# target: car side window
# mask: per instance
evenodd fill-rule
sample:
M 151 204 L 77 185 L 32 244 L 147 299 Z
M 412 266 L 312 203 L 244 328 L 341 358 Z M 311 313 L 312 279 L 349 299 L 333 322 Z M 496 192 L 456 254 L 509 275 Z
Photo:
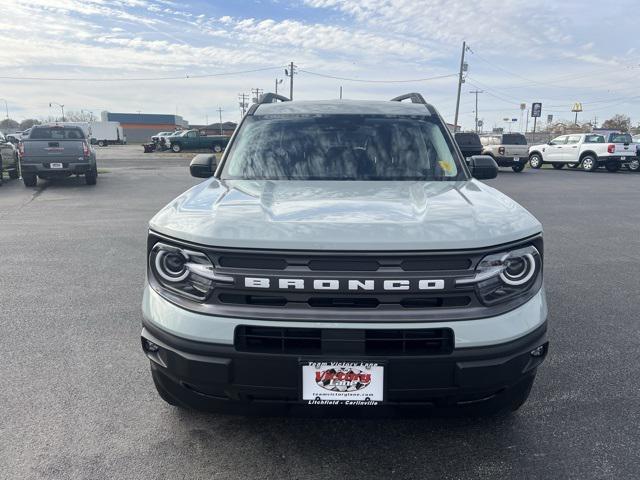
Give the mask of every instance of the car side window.
M 195 138 L 197 136 L 197 132 L 192 131 L 188 133 L 187 136 L 191 138 Z
M 566 144 L 567 138 L 567 136 L 559 136 L 561 137 L 557 137 L 550 142 L 551 145 L 562 145 Z
M 576 144 L 580 142 L 581 136 L 579 135 L 570 135 L 567 140 L 567 144 Z

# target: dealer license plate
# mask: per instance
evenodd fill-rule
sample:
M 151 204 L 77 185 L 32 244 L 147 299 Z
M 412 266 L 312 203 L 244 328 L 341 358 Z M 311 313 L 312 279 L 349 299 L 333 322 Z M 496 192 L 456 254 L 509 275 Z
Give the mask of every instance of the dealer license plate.
M 302 366 L 302 400 L 311 405 L 377 405 L 384 400 L 384 367 L 376 363 L 358 362 L 304 362 Z
M 61 163 L 50 163 L 50 168 L 55 169 L 59 169 L 63 168 L 63 164 Z

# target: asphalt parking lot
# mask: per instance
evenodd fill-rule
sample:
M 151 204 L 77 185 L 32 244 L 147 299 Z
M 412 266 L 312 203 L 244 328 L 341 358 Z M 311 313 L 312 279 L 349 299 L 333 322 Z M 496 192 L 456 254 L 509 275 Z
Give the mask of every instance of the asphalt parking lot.
M 114 479 L 137 478 L 170 479 L 318 479 L 322 478 L 473 479 L 481 478 L 634 479 L 640 477 L 640 297 L 640 174 L 528 169 L 518 175 L 506 169 L 491 184 L 526 206 L 545 226 L 545 270 L 549 307 L 551 348 L 528 403 L 515 415 L 489 418 L 360 419 L 254 418 L 179 411 L 165 404 L 156 394 L 139 341 L 147 221 L 161 206 L 198 181 L 188 176 L 188 154 L 142 154 L 139 146 L 100 149 L 98 186 L 89 187 L 74 178 L 41 184 L 32 190 L 13 180 L 0 187 L 0 353 L 0 479 Z

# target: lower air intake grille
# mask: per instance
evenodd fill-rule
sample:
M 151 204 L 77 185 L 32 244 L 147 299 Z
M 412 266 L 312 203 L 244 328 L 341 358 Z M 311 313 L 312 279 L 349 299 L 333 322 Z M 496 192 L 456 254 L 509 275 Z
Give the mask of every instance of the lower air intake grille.
M 452 330 L 448 328 L 420 329 L 316 329 L 269 327 L 239 326 L 235 332 L 235 347 L 237 351 L 259 353 L 311 355 L 328 354 L 343 355 L 394 355 L 399 356 L 443 355 L 451 353 L 454 347 L 454 335 Z

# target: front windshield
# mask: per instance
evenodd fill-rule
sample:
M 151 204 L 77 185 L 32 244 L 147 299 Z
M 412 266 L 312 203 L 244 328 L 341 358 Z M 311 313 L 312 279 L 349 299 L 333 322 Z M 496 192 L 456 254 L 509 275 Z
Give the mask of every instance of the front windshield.
M 467 178 L 438 117 L 407 117 L 345 115 L 289 116 L 259 116 L 247 118 L 225 164 L 222 175 L 222 179 L 275 180 L 463 180 Z

